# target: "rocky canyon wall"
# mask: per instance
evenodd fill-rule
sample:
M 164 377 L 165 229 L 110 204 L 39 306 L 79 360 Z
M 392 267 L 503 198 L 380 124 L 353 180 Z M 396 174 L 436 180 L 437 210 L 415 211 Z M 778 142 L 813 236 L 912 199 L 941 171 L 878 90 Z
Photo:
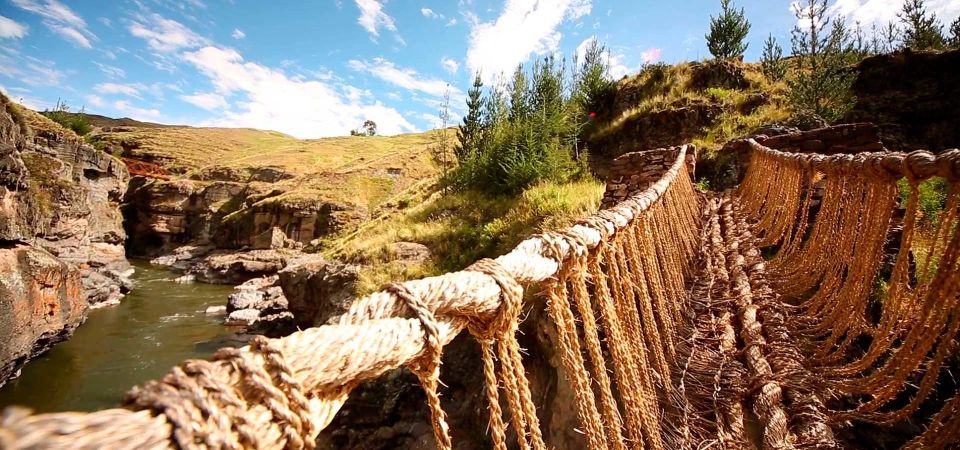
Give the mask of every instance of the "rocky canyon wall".
M 119 160 L 84 143 L 80 138 L 43 117 L 9 102 L 7 98 L 0 96 L 0 245 L 0 330 L 3 346 L 0 352 L 0 384 L 29 358 L 43 352 L 53 344 L 69 337 L 75 327 L 84 320 L 87 309 L 117 302 L 128 289 L 131 267 L 125 257 L 123 245 L 125 238 L 119 204 L 127 186 L 128 172 Z

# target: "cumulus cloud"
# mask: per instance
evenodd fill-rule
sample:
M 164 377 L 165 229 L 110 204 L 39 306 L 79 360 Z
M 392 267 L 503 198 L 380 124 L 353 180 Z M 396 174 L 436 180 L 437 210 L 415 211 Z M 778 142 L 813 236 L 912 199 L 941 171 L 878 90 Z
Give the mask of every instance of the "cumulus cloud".
M 391 61 L 378 57 L 371 61 L 361 60 L 351 60 L 347 64 L 355 70 L 367 73 L 396 86 L 409 90 L 422 92 L 431 96 L 440 97 L 450 90 L 451 94 L 459 92 L 456 88 L 450 87 L 448 83 L 439 79 L 422 77 L 413 69 L 396 67 Z
M 901 11 L 903 0 L 838 0 L 828 7 L 827 15 L 831 17 L 841 16 L 846 18 L 851 22 L 860 22 L 863 26 L 867 27 L 875 23 L 882 25 L 897 20 L 897 14 Z M 927 10 L 936 13 L 942 24 L 949 24 L 960 15 L 960 2 L 953 0 L 929 0 L 925 2 Z M 791 9 L 796 10 L 797 6 L 793 5 Z
M 178 98 L 184 101 L 205 110 L 213 111 L 227 109 L 229 106 L 225 98 L 221 95 L 214 93 L 196 93 L 192 95 L 183 95 Z
M 146 121 L 151 120 L 158 120 L 163 116 L 158 109 L 152 108 L 143 108 L 135 106 L 124 100 L 119 100 L 114 102 L 112 106 L 117 110 L 131 118 L 138 120 L 142 120 Z
M 658 48 L 648 48 L 643 50 L 641 54 L 641 58 L 644 64 L 654 63 L 660 60 L 662 53 L 662 49 Z
M 604 54 L 608 64 L 608 77 L 612 80 L 619 79 L 637 70 L 629 66 L 625 63 L 625 56 L 621 53 L 616 53 L 607 48 Z M 587 50 L 597 40 L 596 36 L 591 36 L 583 41 L 578 46 L 575 51 L 578 61 L 583 61 Z
M 376 0 L 354 0 L 360 11 L 358 22 L 367 32 L 374 36 L 379 36 L 379 29 L 383 28 L 393 32 L 397 30 L 394 19 L 383 10 L 383 2 Z
M 169 53 L 184 49 L 193 49 L 205 44 L 209 41 L 177 21 L 167 18 L 155 13 L 149 13 L 137 17 L 128 28 L 131 34 L 147 41 L 148 46 L 155 51 L 163 53 Z
M 349 96 L 346 90 L 326 81 L 298 76 L 288 76 L 283 71 L 245 60 L 237 50 L 210 46 L 206 46 L 195 51 L 183 53 L 184 60 L 195 67 L 211 81 L 216 94 L 226 97 L 235 94 L 244 99 L 234 102 L 232 109 L 223 113 L 220 117 L 206 121 L 201 125 L 216 126 L 251 127 L 276 130 L 301 138 L 310 138 L 343 135 L 367 119 L 375 120 L 382 135 L 417 131 L 416 127 L 397 111 L 378 102 L 365 101 L 366 96 L 353 91 Z
M 243 39 L 247 36 L 246 35 L 241 29 L 235 28 L 231 34 L 233 38 L 238 40 Z
M 92 48 L 91 39 L 96 39 L 95 35 L 90 32 L 84 19 L 67 6 L 57 0 L 11 0 L 12 4 L 24 10 L 38 15 L 42 18 L 42 22 L 48 29 L 79 46 L 86 48 Z
M 432 10 L 432 9 L 424 7 L 420 11 L 423 16 L 429 18 L 441 18 L 441 15 L 440 15 Z
M 458 71 L 460 66 L 459 62 L 450 58 L 441 58 L 441 64 L 446 71 L 452 74 L 456 74 Z
M 103 107 L 105 104 L 104 100 L 100 97 L 96 95 L 91 94 L 86 96 L 87 101 L 93 106 L 96 107 Z
M 490 82 L 500 74 L 509 73 L 519 64 L 527 61 L 531 55 L 549 53 L 557 50 L 562 35 L 557 28 L 566 20 L 574 20 L 591 13 L 591 0 L 508 0 L 500 16 L 492 22 L 481 22 L 474 20 L 470 37 L 470 44 L 467 53 L 467 64 L 472 72 L 481 71 L 486 82 Z
M 28 26 L 17 22 L 9 18 L 0 15 L 0 38 L 15 38 L 17 39 L 22 38 L 28 34 Z

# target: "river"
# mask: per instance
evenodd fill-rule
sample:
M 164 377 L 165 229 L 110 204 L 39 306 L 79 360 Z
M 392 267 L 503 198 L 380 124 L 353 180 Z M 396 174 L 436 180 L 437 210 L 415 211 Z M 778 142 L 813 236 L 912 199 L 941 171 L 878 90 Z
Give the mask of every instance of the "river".
M 88 320 L 78 328 L 70 340 L 56 345 L 50 351 L 26 364 L 20 377 L 9 381 L 0 391 L 0 409 L 10 405 L 22 405 L 39 412 L 66 411 L 89 411 L 115 406 L 130 388 L 145 381 L 162 376 L 174 365 L 185 359 L 207 357 L 223 345 L 239 345 L 231 339 L 231 329 L 222 325 L 220 318 L 206 317 L 204 311 L 207 306 L 224 305 L 231 286 L 200 284 L 181 284 L 174 281 L 175 275 L 168 271 L 152 267 L 142 262 L 133 262 L 136 269 L 134 290 L 123 299 L 120 305 L 91 311 Z

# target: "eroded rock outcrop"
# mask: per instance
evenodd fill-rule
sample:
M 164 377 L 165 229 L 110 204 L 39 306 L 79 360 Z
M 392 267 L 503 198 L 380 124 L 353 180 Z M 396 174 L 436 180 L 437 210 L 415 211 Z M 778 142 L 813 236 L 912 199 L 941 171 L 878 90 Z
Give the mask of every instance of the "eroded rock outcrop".
M 957 147 L 960 143 L 960 50 L 937 52 L 915 52 L 907 50 L 866 58 L 856 66 L 857 78 L 852 88 L 857 98 L 856 104 L 843 120 L 850 122 L 872 122 L 879 125 L 885 146 L 892 150 L 910 151 L 918 149 L 928 149 L 934 151 Z
M 0 249 L 0 344 L 0 387 L 9 378 L 16 375 L 21 367 L 30 359 L 46 351 L 55 344 L 69 338 L 76 327 L 84 321 L 88 307 L 80 271 L 43 250 L 26 244 L 14 244 Z

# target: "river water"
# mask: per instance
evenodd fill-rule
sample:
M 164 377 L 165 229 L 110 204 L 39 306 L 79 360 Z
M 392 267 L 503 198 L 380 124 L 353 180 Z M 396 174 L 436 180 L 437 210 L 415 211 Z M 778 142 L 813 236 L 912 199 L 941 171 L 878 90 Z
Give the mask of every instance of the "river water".
M 19 378 L 9 381 L 0 391 L 0 410 L 9 405 L 22 405 L 39 412 L 68 411 L 89 411 L 115 406 L 132 386 L 166 374 L 172 366 L 185 359 L 207 357 L 223 345 L 239 345 L 231 339 L 231 329 L 222 325 L 220 318 L 205 317 L 204 311 L 207 306 L 224 305 L 232 287 L 219 285 L 176 283 L 171 272 L 136 262 L 135 289 L 123 299 L 120 305 L 91 311 L 88 320 L 78 328 L 70 340 L 56 345 L 49 352 L 25 365 Z

